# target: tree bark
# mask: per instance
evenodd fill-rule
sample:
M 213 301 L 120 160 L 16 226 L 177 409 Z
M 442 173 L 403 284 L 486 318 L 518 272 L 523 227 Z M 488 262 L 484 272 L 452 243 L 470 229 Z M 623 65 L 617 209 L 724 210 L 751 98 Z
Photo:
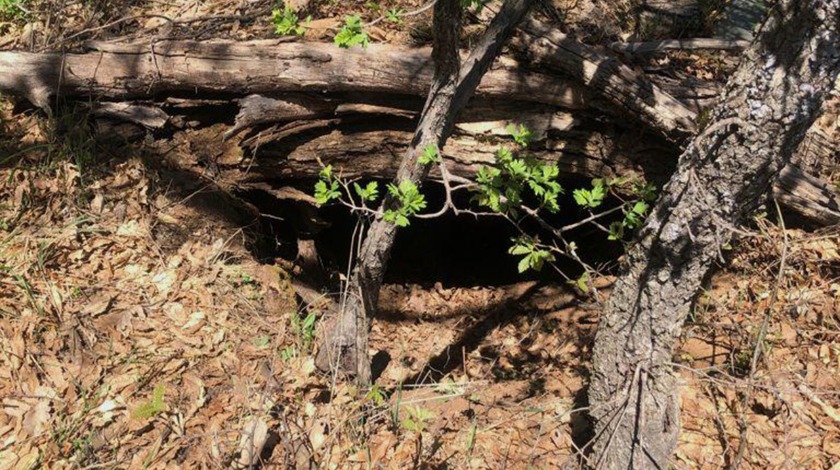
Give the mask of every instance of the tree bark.
M 122 44 L 95 42 L 88 44 L 94 51 L 83 53 L 54 53 L 0 52 L 0 92 L 25 97 L 37 106 L 47 108 L 56 96 L 80 96 L 122 100 L 177 93 L 208 96 L 217 93 L 229 95 L 265 94 L 272 95 L 293 92 L 333 93 L 352 92 L 425 96 L 431 86 L 433 66 L 428 48 L 409 48 L 373 43 L 367 48 L 342 49 L 330 44 L 290 42 L 282 40 L 242 41 L 168 41 Z M 476 91 L 476 95 L 550 104 L 576 109 L 586 105 L 582 86 L 569 80 L 525 70 L 514 60 L 502 57 L 483 78 Z
M 672 349 L 694 297 L 734 229 L 756 210 L 773 181 L 791 158 L 837 78 L 840 61 L 838 54 L 840 18 L 840 0 L 780 0 L 754 43 L 745 53 L 744 59 L 725 90 L 722 102 L 714 109 L 710 123 L 693 141 L 679 159 L 678 167 L 640 233 L 639 241 L 628 251 L 625 270 L 615 286 L 601 319 L 594 349 L 593 374 L 589 392 L 590 413 L 595 423 L 593 465 L 598 469 L 669 468 L 680 430 L 676 377 L 670 365 Z
M 596 123 L 548 108 L 536 108 L 526 111 L 503 108 L 492 110 L 480 107 L 467 108 L 441 155 L 450 174 L 471 179 L 482 166 L 492 165 L 501 139 L 492 132 L 503 128 L 507 122 L 523 122 L 534 132 L 535 139 L 529 147 L 529 153 L 539 159 L 556 163 L 563 177 L 578 179 L 623 177 L 660 186 L 665 185 L 675 168 L 677 155 L 673 146 L 651 135 L 640 139 L 637 132 L 602 123 Z M 289 182 L 316 179 L 323 163 L 333 165 L 337 172 L 348 178 L 392 179 L 396 174 L 403 154 L 411 141 L 413 120 L 389 114 L 377 117 L 366 114 L 355 120 L 324 120 L 306 125 L 260 131 L 241 144 L 255 154 L 254 158 L 222 166 L 229 174 L 229 179 L 244 183 L 280 179 Z M 840 194 L 827 184 L 790 163 L 772 186 L 784 211 L 809 226 L 824 226 L 840 223 Z M 440 172 L 433 168 L 429 177 L 440 181 Z M 823 145 L 811 147 L 811 151 L 829 148 Z M 471 117 L 491 121 L 469 121 Z
M 533 19 L 524 21 L 521 33 L 511 42 L 531 65 L 567 74 L 594 90 L 604 103 L 591 102 L 595 105 L 607 106 L 606 110 L 610 112 L 615 108 L 640 121 L 669 139 L 678 142 L 690 136 L 696 131 L 695 114 L 683 104 L 651 82 L 641 73 L 622 63 L 615 57 L 573 40 L 558 30 Z
M 454 126 L 456 117 L 475 92 L 481 80 L 518 24 L 533 4 L 533 0 L 507 0 L 463 63 L 459 66 L 458 39 L 462 6 L 459 0 L 439 0 L 434 10 L 434 50 L 435 70 L 433 83 L 413 138 L 400 164 L 395 180 L 396 184 L 407 180 L 419 185 L 428 174 L 430 167 L 420 163 L 418 159 L 423 149 L 432 144 L 442 150 Z M 381 284 L 398 227 L 379 216 L 372 222 L 361 248 L 358 261 L 349 281 L 348 294 L 339 312 L 337 326 L 329 331 L 316 361 L 320 367 L 328 366 L 337 367 L 356 376 L 357 382 L 366 385 L 370 383 L 370 362 L 367 352 L 369 320 L 375 313 Z M 387 196 L 382 207 L 392 207 L 396 202 Z

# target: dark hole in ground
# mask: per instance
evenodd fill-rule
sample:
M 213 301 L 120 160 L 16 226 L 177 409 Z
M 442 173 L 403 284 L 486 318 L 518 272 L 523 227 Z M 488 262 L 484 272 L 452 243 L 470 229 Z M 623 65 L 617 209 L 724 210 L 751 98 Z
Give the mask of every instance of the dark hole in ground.
M 540 272 L 517 273 L 517 264 L 520 257 L 507 254 L 519 232 L 502 217 L 477 217 L 449 213 L 437 219 L 412 219 L 409 227 L 399 231 L 386 274 L 385 283 L 414 283 L 429 285 L 439 282 L 446 286 L 504 285 L 526 280 L 565 281 L 561 274 L 547 264 Z M 272 195 L 262 191 L 247 191 L 238 195 L 251 203 L 264 214 L 261 218 L 261 229 L 265 237 L 277 241 L 261 245 L 270 249 L 259 254 L 262 259 L 278 258 L 293 259 L 296 255 L 296 236 L 314 238 L 322 263 L 345 272 L 349 256 L 351 238 L 357 219 L 346 207 L 336 204 L 318 209 L 318 215 L 330 225 L 314 234 L 305 225 L 300 203 L 278 202 Z M 568 240 L 577 243 L 579 256 L 590 265 L 611 270 L 623 250 L 622 243 L 607 240 L 607 234 L 593 226 L 588 225 L 568 232 Z M 589 215 L 578 209 L 570 194 L 579 182 L 565 181 L 566 195 L 562 196 L 560 214 L 543 214 L 549 222 L 557 227 L 576 222 Z M 428 184 L 422 188 L 428 203 L 426 212 L 436 211 L 444 201 L 442 185 Z M 558 256 L 555 265 L 573 280 L 584 272 L 575 261 Z M 528 233 L 536 235 L 544 242 L 552 241 L 552 237 L 530 220 L 521 225 Z M 467 207 L 471 195 L 462 193 L 455 201 L 460 207 Z M 605 227 L 613 220 L 621 220 L 621 214 L 598 220 Z M 312 193 L 312 184 L 298 187 L 303 191 Z M 608 200 L 603 207 L 611 207 L 617 202 Z M 386 182 L 380 181 L 380 189 L 383 193 Z

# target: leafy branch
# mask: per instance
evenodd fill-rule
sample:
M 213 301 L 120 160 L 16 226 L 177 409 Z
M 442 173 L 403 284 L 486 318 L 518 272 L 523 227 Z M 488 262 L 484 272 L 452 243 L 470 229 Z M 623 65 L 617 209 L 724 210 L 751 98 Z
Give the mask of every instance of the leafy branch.
M 474 181 L 450 175 L 437 145 L 431 144 L 424 147 L 417 158 L 424 165 L 438 165 L 446 200 L 440 209 L 431 213 L 421 213 L 427 206 L 427 201 L 416 184 L 407 180 L 387 186 L 389 201 L 377 211 L 367 207 L 379 197 L 379 187 L 375 181 L 362 185 L 354 181 L 345 181 L 333 175 L 332 166 L 325 166 L 315 187 L 315 199 L 320 205 L 336 200 L 365 217 L 381 216 L 399 227 L 408 227 L 411 218 L 436 218 L 450 211 L 457 215 L 502 217 L 520 232 L 507 253 L 519 257 L 518 271 L 540 270 L 548 263 L 583 292 L 588 292 L 589 279 L 596 270 L 581 259 L 577 252 L 577 243 L 566 239 L 566 233 L 588 224 L 606 233 L 608 240 L 623 241 L 626 233 L 641 226 L 655 196 L 655 189 L 650 185 L 634 185 L 629 178 L 593 179 L 591 187 L 575 189 L 571 195 L 575 204 L 588 214 L 579 220 L 559 227 L 553 225 L 543 217 L 543 213 L 560 213 L 560 198 L 565 193 L 558 180 L 560 173 L 556 163 L 542 161 L 529 154 L 528 148 L 533 138 L 532 132 L 523 124 L 513 124 L 506 126 L 514 145 L 499 146 L 493 164 L 479 168 Z M 569 258 L 584 268 L 583 276 L 571 280 L 555 266 L 556 256 Z M 532 220 L 552 238 L 548 243 L 541 242 L 522 225 L 527 220 Z M 454 202 L 453 194 L 463 189 L 472 192 L 470 204 L 479 208 L 459 207 Z M 609 217 L 614 220 L 605 226 L 600 221 Z M 619 213 L 624 215 L 619 221 L 614 219 Z M 608 203 L 617 200 L 618 204 Z
M 407 227 L 409 224 L 409 218 L 417 213 L 426 207 L 425 197 L 421 194 L 417 185 L 409 180 L 402 180 L 397 187 L 390 183 L 387 188 L 390 194 L 398 205 L 397 209 L 386 209 L 383 215 L 384 220 L 391 222 L 400 227 Z

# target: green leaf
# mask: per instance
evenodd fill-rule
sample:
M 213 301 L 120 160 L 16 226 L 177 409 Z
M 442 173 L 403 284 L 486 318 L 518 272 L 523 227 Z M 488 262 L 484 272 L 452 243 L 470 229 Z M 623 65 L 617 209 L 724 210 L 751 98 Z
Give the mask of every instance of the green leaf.
M 386 12 L 385 16 L 387 20 L 392 22 L 396 24 L 401 24 L 403 21 L 401 17 L 405 12 L 405 10 L 401 8 L 393 8 Z
M 331 200 L 339 198 L 341 194 L 339 190 L 340 187 L 338 181 L 328 181 L 322 180 L 315 183 L 315 193 L 314 195 L 316 202 L 319 206 L 324 205 L 331 201 Z
M 382 390 L 378 385 L 373 385 L 369 391 L 366 395 L 366 399 L 371 401 L 377 406 L 381 406 L 385 402 L 386 396 Z
M 614 241 L 623 239 L 624 233 L 624 225 L 620 222 L 612 222 L 609 227 L 609 232 L 608 239 Z
M 626 212 L 624 221 L 623 222 L 624 227 L 632 229 L 640 226 L 650 206 L 645 202 L 640 200 L 635 203 L 630 210 Z
M 408 408 L 409 414 L 413 416 L 417 420 L 423 422 L 430 421 L 435 417 L 434 413 L 429 410 L 423 408 L 417 407 Z
M 350 15 L 345 17 L 345 24 L 339 32 L 334 38 L 335 44 L 343 48 L 348 48 L 359 45 L 366 49 L 369 43 L 369 38 L 366 32 L 364 30 L 360 15 L 356 14 L 357 15 Z
M 530 247 L 523 245 L 516 244 L 509 251 L 510 254 L 515 255 L 522 255 L 530 253 L 534 247 Z
M 165 384 L 161 383 L 154 388 L 151 400 L 138 406 L 132 413 L 132 417 L 139 419 L 147 419 L 152 417 L 165 410 L 164 398 L 165 394 Z
M 584 272 L 577 280 L 573 281 L 576 286 L 584 293 L 588 293 L 589 291 L 588 283 L 589 279 L 589 272 Z
M 417 423 L 410 418 L 405 418 L 401 423 L 402 427 L 407 430 L 409 431 L 416 432 L 421 432 L 421 430 Z
M 528 176 L 528 168 L 526 164 L 523 160 L 517 159 L 512 159 L 507 166 L 508 172 L 514 177 L 520 178 Z
M 304 320 L 302 326 L 304 330 L 310 329 L 314 326 L 315 322 L 317 319 L 316 315 L 312 312 L 310 312 Z
M 653 202 L 656 198 L 656 188 L 653 184 L 647 183 L 649 184 L 636 184 L 633 189 L 636 196 L 647 202 Z
M 521 124 L 515 125 L 511 123 L 506 128 L 513 138 L 518 145 L 524 148 L 529 144 L 533 137 L 531 131 L 525 126 Z
M 527 256 L 522 258 L 519 262 L 517 266 L 518 272 L 521 274 L 527 271 L 530 267 L 530 258 Z
M 306 25 L 301 25 L 298 15 L 286 4 L 283 10 L 275 9 L 272 12 L 271 22 L 275 27 L 275 34 L 282 35 L 292 35 L 303 36 L 306 32 L 311 21 L 311 16 L 307 17 L 306 21 Z
M 639 201 L 634 204 L 632 211 L 633 212 L 639 215 L 644 215 L 647 211 L 649 207 L 647 203 L 643 201 Z
M 589 190 L 581 188 L 577 189 L 573 192 L 573 197 L 575 201 L 579 206 L 589 208 L 596 208 L 601 205 L 606 195 L 606 191 L 603 185 L 603 181 L 597 179 L 593 181 L 593 188 Z
M 511 151 L 505 147 L 500 147 L 496 153 L 496 160 L 500 163 L 506 163 L 511 160 L 513 155 Z
M 372 181 L 367 184 L 367 186 L 363 188 L 357 183 L 354 183 L 354 190 L 359 197 L 360 197 L 365 201 L 372 201 L 376 199 L 379 195 L 378 188 L 378 184 L 376 181 Z
M 438 163 L 441 161 L 438 149 L 435 144 L 428 144 L 423 150 L 423 151 L 418 159 L 419 163 L 426 165 L 434 163 Z
M 405 227 L 409 225 L 409 217 L 415 214 L 426 207 L 426 202 L 417 185 L 409 180 L 402 180 L 397 187 L 393 184 L 388 184 L 387 188 L 392 197 L 396 199 L 399 205 L 399 209 L 389 209 L 383 214 L 384 220 L 394 223 L 400 227 Z
M 332 175 L 332 166 L 331 164 L 322 168 L 322 169 L 319 173 L 319 177 L 322 179 L 330 179 Z
M 521 237 L 514 240 L 514 245 L 507 251 L 513 255 L 525 255 L 518 263 L 517 268 L 520 274 L 532 268 L 537 271 L 541 270 L 545 262 L 555 260 L 554 256 L 551 252 L 538 248 L 534 240 L 526 237 Z
M 405 227 L 409 226 L 410 222 L 408 218 L 403 214 L 401 212 L 389 209 L 384 212 L 383 217 L 385 221 L 393 223 L 399 227 Z

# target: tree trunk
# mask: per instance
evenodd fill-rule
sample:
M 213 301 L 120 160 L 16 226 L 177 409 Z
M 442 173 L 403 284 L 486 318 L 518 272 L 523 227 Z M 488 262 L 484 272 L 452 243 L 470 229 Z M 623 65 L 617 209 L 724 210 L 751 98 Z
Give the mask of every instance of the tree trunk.
M 394 183 L 407 180 L 419 185 L 429 172 L 429 165 L 421 164 L 418 159 L 423 149 L 432 144 L 442 150 L 454 126 L 457 115 L 466 105 L 514 29 L 533 4 L 533 0 L 507 0 L 462 65 L 459 68 L 458 39 L 462 6 L 459 0 L 439 0 L 434 10 L 434 50 L 435 70 L 433 84 L 413 138 L 401 162 Z M 320 350 L 316 363 L 321 367 L 337 367 L 355 376 L 358 383 L 366 385 L 371 382 L 370 361 L 367 352 L 369 321 L 376 311 L 379 291 L 398 227 L 380 217 L 373 221 L 362 245 L 357 263 L 350 278 L 346 296 L 339 312 L 336 326 L 326 331 L 325 343 Z M 382 207 L 392 206 L 396 202 L 387 196 Z
M 492 165 L 501 139 L 494 139 L 493 131 L 503 129 L 507 122 L 524 122 L 535 135 L 528 152 L 538 159 L 556 163 L 563 177 L 578 179 L 625 177 L 661 186 L 667 182 L 676 167 L 677 149 L 662 140 L 649 135 L 640 139 L 637 131 L 576 118 L 572 115 L 535 107 L 527 111 L 506 109 L 486 110 L 480 107 L 468 109 L 467 116 L 483 116 L 490 121 L 464 121 L 456 124 L 456 133 L 451 136 L 441 154 L 451 175 L 472 179 L 481 166 Z M 311 126 L 299 126 L 262 131 L 242 141 L 243 148 L 258 152 L 256 157 L 221 166 L 228 174 L 228 178 L 242 183 L 281 179 L 288 182 L 316 179 L 323 163 L 332 165 L 347 178 L 391 179 L 396 175 L 401 158 L 412 139 L 412 120 L 392 115 L 380 117 L 365 115 L 363 119 L 318 121 Z M 840 223 L 840 194 L 829 185 L 793 165 L 789 164 L 774 184 L 774 191 L 783 209 L 799 221 L 815 227 Z M 830 147 L 812 145 L 806 154 L 809 159 L 828 158 L 825 153 L 811 154 L 816 150 Z M 440 180 L 440 171 L 433 167 L 429 177 Z
M 331 44 L 292 42 L 284 40 L 259 40 L 244 42 L 222 41 L 167 41 L 124 44 L 94 42 L 87 44 L 94 50 L 86 53 L 56 53 L 0 52 L 0 92 L 25 97 L 38 106 L 47 108 L 55 96 L 80 96 L 122 100 L 177 93 L 210 96 L 215 93 L 230 95 L 265 94 L 273 95 L 292 92 L 333 93 L 356 92 L 425 96 L 432 82 L 432 65 L 428 48 L 409 48 L 373 43 L 366 49 L 357 48 L 343 49 Z M 577 109 L 583 107 L 585 98 L 582 86 L 569 80 L 525 70 L 514 60 L 502 57 L 484 77 L 476 91 L 478 96 L 544 103 Z
M 511 42 L 531 65 L 567 74 L 596 91 L 599 100 L 591 100 L 590 104 L 600 107 L 613 114 L 616 108 L 620 114 L 631 116 L 672 141 L 680 141 L 695 133 L 694 113 L 672 96 L 666 93 L 640 73 L 622 63 L 615 57 L 573 40 L 558 30 L 533 19 L 527 19 L 522 26 L 523 32 Z
M 736 227 L 744 222 L 758 207 L 774 179 L 790 159 L 818 111 L 826 93 L 834 86 L 840 64 L 838 53 L 840 18 L 840 0 L 780 0 L 728 85 L 721 102 L 713 112 L 711 122 L 693 141 L 679 159 L 678 167 L 648 219 L 638 241 L 627 253 L 626 270 L 617 282 L 603 314 L 594 347 L 593 374 L 589 392 L 590 412 L 595 424 L 593 465 L 598 469 L 670 468 L 680 429 L 676 378 L 670 366 L 672 349 L 698 289 Z

